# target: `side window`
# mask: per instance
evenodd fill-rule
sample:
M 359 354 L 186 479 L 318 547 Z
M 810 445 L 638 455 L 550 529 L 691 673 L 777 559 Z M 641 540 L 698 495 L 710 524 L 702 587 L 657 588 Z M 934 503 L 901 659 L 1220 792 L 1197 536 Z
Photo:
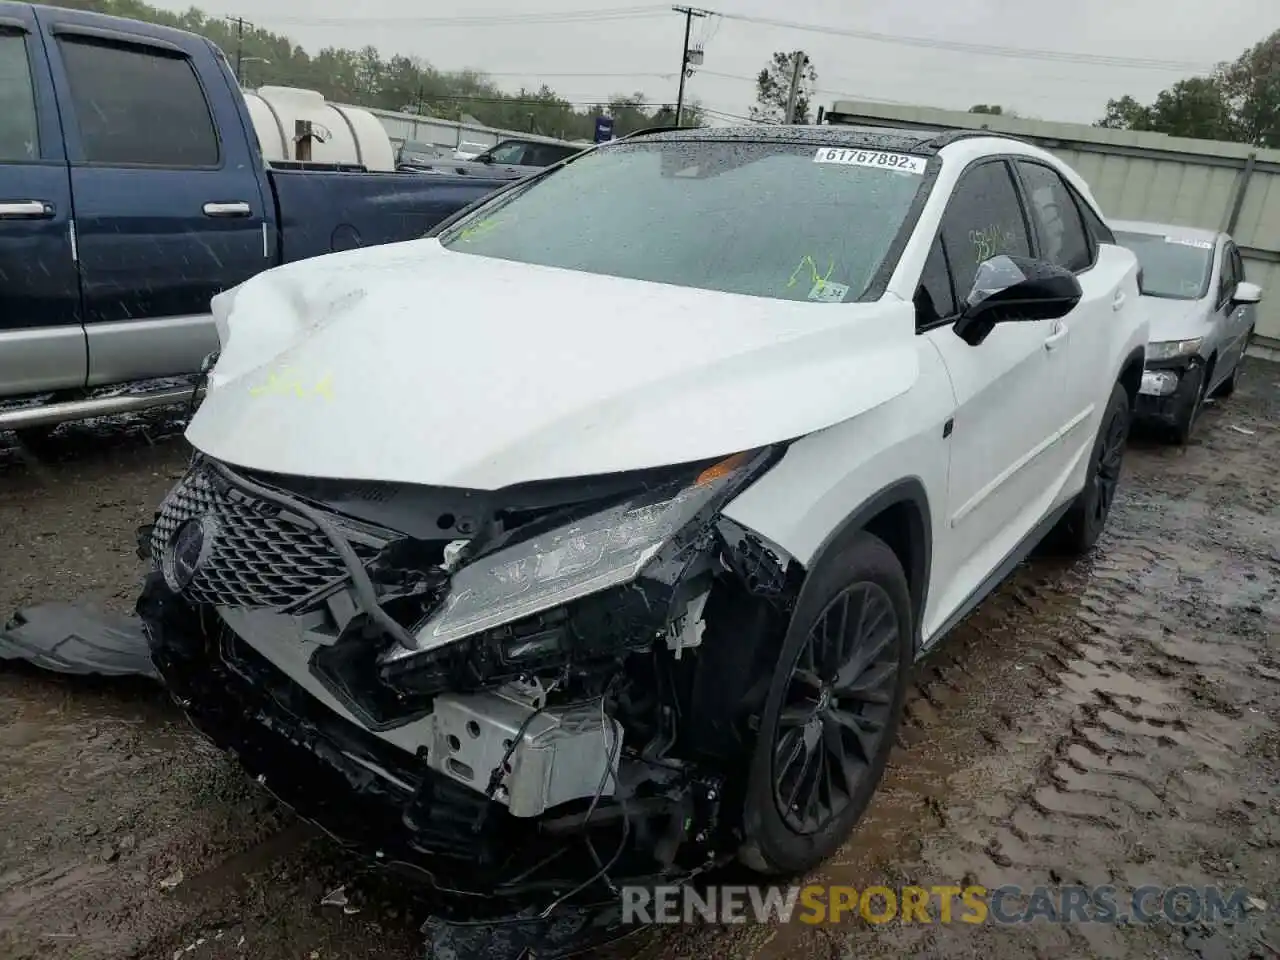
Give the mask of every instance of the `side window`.
M 959 312 L 950 271 L 940 235 L 934 241 L 924 267 L 915 297 L 918 327 L 927 327 L 954 316 Z
M 509 142 L 494 148 L 491 152 L 491 156 L 494 162 L 502 164 L 521 165 L 524 159 L 526 149 L 525 144 L 518 142 Z
M 1029 257 L 1031 252 L 1023 210 L 1008 168 L 1003 161 L 994 161 L 972 168 L 963 175 L 950 200 L 942 221 L 941 234 L 949 261 L 957 297 L 962 301 L 972 288 L 980 262 L 1001 254 Z
M 1236 283 L 1245 282 L 1246 278 L 1243 261 L 1239 248 L 1233 242 L 1229 244 Z
M 69 80 L 72 103 L 86 159 L 91 163 L 158 166 L 175 168 L 216 166 L 219 161 L 219 144 L 212 116 L 195 72 L 187 59 L 156 50 L 118 45 L 87 39 L 61 37 L 57 43 Z
M 1076 201 L 1077 207 L 1083 218 L 1086 227 L 1092 235 L 1096 243 L 1116 244 L 1116 239 L 1113 232 L 1097 214 L 1091 205 L 1081 198 L 1072 188 L 1071 192 Z
M 1217 301 L 1219 307 L 1226 306 L 1235 289 L 1238 278 L 1235 272 L 1235 263 L 1232 255 L 1233 245 L 1228 242 L 1223 244 L 1221 259 Z
M 1086 269 L 1093 263 L 1090 244 L 1074 200 L 1066 184 L 1057 172 L 1040 164 L 1018 161 L 1017 166 L 1026 188 L 1031 213 L 1034 219 L 1040 240 L 1041 258 L 1076 273 Z
M 37 117 L 34 91 L 26 44 L 26 34 L 18 32 L 0 32 L 0 162 L 14 162 L 35 161 L 39 156 Z

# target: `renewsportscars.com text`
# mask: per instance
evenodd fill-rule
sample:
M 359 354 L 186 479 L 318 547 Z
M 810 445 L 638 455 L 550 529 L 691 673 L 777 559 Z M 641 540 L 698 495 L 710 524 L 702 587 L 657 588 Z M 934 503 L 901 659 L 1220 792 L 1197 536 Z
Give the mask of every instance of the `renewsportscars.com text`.
M 810 885 L 787 887 L 720 886 L 697 889 L 674 886 L 622 887 L 622 922 L 640 924 L 672 924 L 701 922 L 834 924 L 859 918 L 874 924 L 893 922 L 931 924 L 1097 923 L 1102 924 L 1147 923 L 1163 920 L 1179 924 L 1238 920 L 1261 903 L 1243 888 L 1142 886 L 1127 891 L 1113 886 L 1038 886 L 1033 888 L 948 885 L 856 888 L 851 886 Z

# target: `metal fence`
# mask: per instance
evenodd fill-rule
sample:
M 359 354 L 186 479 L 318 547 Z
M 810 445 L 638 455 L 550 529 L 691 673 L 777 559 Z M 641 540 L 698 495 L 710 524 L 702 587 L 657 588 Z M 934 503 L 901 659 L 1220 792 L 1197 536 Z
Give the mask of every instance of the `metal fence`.
M 1109 130 L 1089 126 L 842 100 L 830 108 L 843 122 L 928 129 L 984 128 L 1033 141 L 1068 162 L 1089 184 L 1104 213 L 1111 218 L 1152 221 L 1231 232 L 1245 258 L 1247 278 L 1265 288 L 1264 300 L 1259 309 L 1254 354 L 1280 361 L 1280 150 L 1262 150 L 1247 145 L 1170 137 L 1162 134 Z
M 506 138 L 516 138 L 551 143 L 565 142 L 556 139 L 522 132 L 446 120 L 431 117 L 366 107 L 361 107 L 381 121 L 395 148 L 408 141 L 432 145 L 450 153 L 462 143 L 482 144 L 486 147 L 491 146 Z

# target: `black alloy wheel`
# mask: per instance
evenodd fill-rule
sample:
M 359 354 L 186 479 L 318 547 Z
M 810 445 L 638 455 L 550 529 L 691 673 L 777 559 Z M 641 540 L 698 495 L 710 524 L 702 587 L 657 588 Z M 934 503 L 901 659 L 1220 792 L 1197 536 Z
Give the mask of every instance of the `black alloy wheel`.
M 1124 454 L 1128 439 L 1130 420 L 1127 410 L 1112 412 L 1111 418 L 1104 426 L 1101 442 L 1096 453 L 1096 464 L 1092 474 L 1095 489 L 1093 498 L 1094 520 L 1101 527 L 1105 524 L 1119 486 Z
M 1123 385 L 1116 383 L 1113 388 L 1091 451 L 1085 483 L 1062 517 L 1045 538 L 1044 545 L 1050 552 L 1070 556 L 1081 556 L 1093 548 L 1104 529 L 1117 494 L 1132 418 L 1129 396 Z
M 864 582 L 848 586 L 831 602 L 811 628 L 792 669 L 784 706 L 780 714 L 774 752 L 774 801 L 784 822 L 798 834 L 819 833 L 848 808 L 879 754 L 888 723 L 899 664 L 896 645 L 900 625 L 887 592 L 875 583 Z
M 757 732 L 744 785 L 739 858 L 750 869 L 769 876 L 796 876 L 814 868 L 844 845 L 868 805 L 883 774 L 903 710 L 916 644 L 911 590 L 901 560 L 883 540 L 862 530 L 818 561 L 804 584 L 770 677 L 767 696 L 754 724 Z

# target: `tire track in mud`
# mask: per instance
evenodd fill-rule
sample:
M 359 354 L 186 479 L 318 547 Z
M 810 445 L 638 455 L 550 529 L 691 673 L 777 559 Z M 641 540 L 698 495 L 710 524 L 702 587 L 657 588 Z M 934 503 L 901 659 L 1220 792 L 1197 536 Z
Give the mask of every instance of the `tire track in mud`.
M 1280 878 L 1280 740 L 1272 721 L 1280 715 L 1280 428 L 1280 375 L 1260 364 L 1235 398 L 1209 411 L 1187 451 L 1140 442 L 1130 449 L 1121 500 L 1096 555 L 1074 566 L 1041 559 L 1025 565 L 920 665 L 887 777 L 851 842 L 811 880 L 865 887 L 872 884 L 1200 884 L 1247 885 L 1264 900 Z M 357 917 L 316 906 L 323 893 L 361 873 L 330 844 L 293 838 L 290 818 L 259 809 L 224 762 L 194 751 L 168 714 L 139 723 L 132 705 L 74 691 L 51 693 L 54 684 L 0 675 L 0 724 L 17 718 L 41 743 L 11 744 L 0 727 L 0 757 L 21 753 L 33 764 L 21 775 L 0 773 L 0 805 L 19 802 L 20 848 L 0 846 L 0 901 L 0 956 L 110 957 L 281 960 L 300 956 L 418 958 L 418 919 L 397 892 L 362 880 Z M 606 955 L 639 958 L 896 958 L 1151 957 L 1237 960 L 1280 940 L 1268 913 L 1223 932 L 1195 927 L 880 925 L 852 919 L 838 927 L 756 926 L 646 931 Z M 89 514 L 88 535 L 125 544 L 126 521 L 92 507 L 94 497 L 145 512 L 184 454 L 141 446 L 124 455 L 102 454 L 58 468 L 55 487 L 34 489 L 14 460 L 15 489 L 0 492 L 0 540 L 22 544 L 28 557 L 17 591 L 24 599 L 53 599 L 87 576 L 73 528 Z M 107 863 L 94 852 L 123 829 L 136 834 L 138 847 Z M 134 586 L 131 572 L 85 585 L 105 597 L 126 596 Z M 172 893 L 157 892 L 156 883 L 181 864 L 187 881 Z M 168 734 L 182 741 L 165 764 L 150 752 Z M 15 522 L 51 530 L 53 543 L 33 543 Z M 78 738 L 75 725 L 98 723 L 103 740 Z M 88 837 L 50 823 L 59 810 Z M 40 939 L 50 931 L 73 931 L 79 939 Z M 104 723 L 103 714 L 120 714 L 132 724 Z M 86 482 L 94 485 L 90 504 L 79 504 Z M 40 763 L 75 770 L 54 774 Z
M 886 780 L 849 846 L 808 882 L 867 885 L 1116 886 L 1119 912 L 1128 912 L 1130 891 L 1145 885 L 1247 887 L 1260 903 L 1278 899 L 1269 893 L 1280 879 L 1280 762 L 1274 718 L 1280 716 L 1280 485 L 1280 437 L 1275 393 L 1233 398 L 1231 409 L 1210 412 L 1191 448 L 1180 451 L 1136 441 L 1126 461 L 1126 481 L 1107 532 L 1093 556 L 1070 567 L 1039 559 L 1026 564 L 922 664 Z M 1222 960 L 1280 956 L 1280 923 L 1261 910 L 1232 926 L 1157 924 L 908 925 L 848 919 L 838 927 L 704 928 L 657 935 L 634 956 L 728 955 L 747 958 L 1010 957 L 1180 957 Z M 1253 434 L 1230 430 L 1245 407 Z

